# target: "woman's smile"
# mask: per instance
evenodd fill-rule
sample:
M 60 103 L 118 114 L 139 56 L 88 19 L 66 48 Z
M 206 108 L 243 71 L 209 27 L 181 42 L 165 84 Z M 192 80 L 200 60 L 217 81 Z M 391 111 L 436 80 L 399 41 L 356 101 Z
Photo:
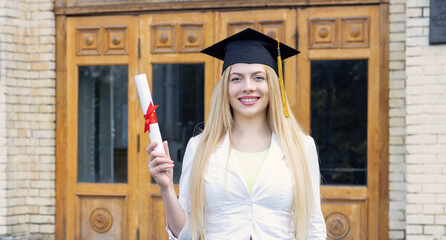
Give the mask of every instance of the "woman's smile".
M 255 105 L 253 104 L 257 103 L 260 98 L 261 97 L 251 96 L 243 96 L 245 97 L 240 97 L 239 100 L 243 105 Z

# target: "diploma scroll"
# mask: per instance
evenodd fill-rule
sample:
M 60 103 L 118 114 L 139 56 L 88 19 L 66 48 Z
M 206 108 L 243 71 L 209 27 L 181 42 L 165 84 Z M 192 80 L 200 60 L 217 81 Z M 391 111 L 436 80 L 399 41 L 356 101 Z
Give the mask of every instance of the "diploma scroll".
M 154 150 L 166 154 L 163 147 L 163 143 L 158 123 L 156 117 L 155 109 L 157 108 L 157 104 L 155 107 L 153 104 L 152 98 L 150 90 L 148 83 L 146 74 L 142 74 L 134 76 L 142 108 L 145 119 L 145 132 L 148 131 L 151 142 L 157 142 L 158 144 Z

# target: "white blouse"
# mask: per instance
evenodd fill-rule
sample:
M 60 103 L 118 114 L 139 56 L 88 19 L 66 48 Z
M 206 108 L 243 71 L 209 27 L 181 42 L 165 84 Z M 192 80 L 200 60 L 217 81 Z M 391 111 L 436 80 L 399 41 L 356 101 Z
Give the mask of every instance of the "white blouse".
M 252 191 L 251 196 L 242 177 L 239 167 L 232 154 L 229 159 L 228 172 L 226 170 L 229 148 L 229 135 L 227 135 L 211 157 L 205 174 L 206 216 L 206 239 L 214 240 L 218 239 L 249 240 L 251 235 L 253 240 L 273 239 L 294 240 L 293 229 L 293 202 L 294 198 L 292 176 L 277 138 L 273 133 L 271 143 L 270 150 L 255 182 Z M 311 214 L 309 240 L 326 240 L 326 228 L 320 205 L 320 174 L 316 149 L 313 139 L 309 136 L 304 136 L 303 140 L 312 180 L 312 202 L 313 206 Z M 179 202 L 186 214 L 186 223 L 178 237 L 174 237 L 168 226 L 166 228 L 171 239 L 188 240 L 193 238 L 189 228 L 190 205 L 188 196 L 190 173 L 194 156 L 200 140 L 201 135 L 190 139 L 183 159 L 182 174 L 180 180 L 180 189 Z

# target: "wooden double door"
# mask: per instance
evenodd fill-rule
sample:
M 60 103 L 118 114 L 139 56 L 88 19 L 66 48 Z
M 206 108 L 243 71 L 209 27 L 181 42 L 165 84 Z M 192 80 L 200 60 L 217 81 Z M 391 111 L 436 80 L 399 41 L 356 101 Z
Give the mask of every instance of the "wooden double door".
M 327 223 L 329 239 L 387 239 L 387 162 L 386 107 L 385 48 L 379 44 L 385 39 L 379 29 L 383 9 L 378 6 L 295 8 L 228 11 L 206 11 L 169 13 L 59 18 L 57 24 L 57 218 L 56 230 L 57 239 L 166 239 L 164 210 L 158 187 L 150 177 L 145 149 L 149 142 L 148 135 L 144 133 L 144 120 L 133 77 L 146 72 L 153 94 L 154 103 L 160 105 L 157 112 L 163 138 L 169 141 L 171 156 L 176 163 L 174 180 L 176 189 L 181 171 L 181 162 L 188 139 L 202 126 L 208 111 L 211 94 L 221 75 L 221 62 L 198 52 L 202 49 L 249 26 L 298 49 L 303 53 L 285 62 L 285 84 L 291 107 L 306 131 L 313 134 L 320 149 L 321 158 L 323 210 Z

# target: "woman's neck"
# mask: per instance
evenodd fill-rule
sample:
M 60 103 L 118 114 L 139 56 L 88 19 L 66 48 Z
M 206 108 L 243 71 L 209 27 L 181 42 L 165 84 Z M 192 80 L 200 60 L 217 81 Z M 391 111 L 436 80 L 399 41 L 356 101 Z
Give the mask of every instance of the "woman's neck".
M 272 132 L 268 124 L 266 115 L 253 118 L 234 118 L 234 125 L 231 132 L 231 139 L 233 148 L 239 151 L 246 152 L 258 152 L 267 149 L 270 145 Z

